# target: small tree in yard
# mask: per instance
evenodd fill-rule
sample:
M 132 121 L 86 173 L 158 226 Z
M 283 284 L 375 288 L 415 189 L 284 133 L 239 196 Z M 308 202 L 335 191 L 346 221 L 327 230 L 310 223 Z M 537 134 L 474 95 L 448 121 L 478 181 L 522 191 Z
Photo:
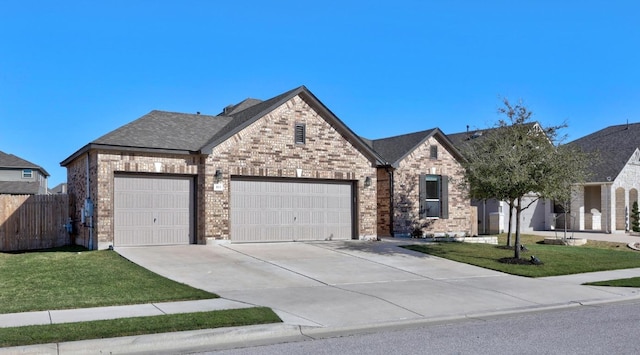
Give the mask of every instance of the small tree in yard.
M 637 200 L 636 202 L 635 200 L 632 206 L 631 217 L 631 223 L 632 231 L 635 232 L 640 232 L 640 213 Z
M 588 159 L 586 155 L 572 146 L 558 145 L 562 139 L 558 137 L 558 132 L 567 125 L 563 125 L 543 128 L 537 123 L 531 121 L 532 112 L 520 103 L 513 105 L 505 99 L 504 106 L 497 111 L 507 118 L 499 120 L 494 129 L 487 130 L 481 138 L 470 140 L 460 148 L 467 161 L 463 162 L 464 172 L 464 184 L 468 184 L 470 197 L 477 199 L 494 199 L 507 201 L 510 209 L 508 235 L 508 245 L 511 246 L 511 214 L 515 211 L 515 258 L 520 259 L 520 234 L 521 212 L 541 198 L 549 198 L 569 201 L 572 184 L 581 182 L 584 178 Z M 536 197 L 526 203 L 524 197 L 531 194 Z

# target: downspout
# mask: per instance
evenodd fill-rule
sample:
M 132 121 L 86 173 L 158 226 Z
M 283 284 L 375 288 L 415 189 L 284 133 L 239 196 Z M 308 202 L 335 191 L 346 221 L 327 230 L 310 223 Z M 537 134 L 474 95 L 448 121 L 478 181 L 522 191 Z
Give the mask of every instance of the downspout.
M 88 249 L 93 251 L 93 213 L 87 210 L 89 206 L 91 199 L 90 179 L 89 175 L 90 167 L 90 154 L 91 153 L 87 152 L 86 167 L 86 194 L 85 207 L 84 212 L 86 216 L 85 218 L 89 218 L 88 224 L 89 232 Z
M 483 212 L 482 219 L 483 235 L 486 235 L 487 233 L 486 209 L 486 199 L 483 199 Z
M 395 238 L 394 231 L 394 198 L 393 200 L 394 194 L 394 178 L 393 169 L 388 168 L 386 169 L 389 175 L 390 197 L 389 195 L 390 211 L 390 217 L 389 221 L 390 225 L 389 227 L 390 229 L 390 235 Z

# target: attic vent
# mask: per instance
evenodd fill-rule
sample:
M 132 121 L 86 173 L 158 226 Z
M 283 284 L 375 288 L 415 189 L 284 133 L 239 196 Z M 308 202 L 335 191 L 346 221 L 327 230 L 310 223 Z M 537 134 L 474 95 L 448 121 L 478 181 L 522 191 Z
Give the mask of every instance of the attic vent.
M 473 139 L 478 138 L 482 136 L 482 132 L 476 132 L 472 135 L 471 135 L 470 139 Z
M 438 146 L 436 145 L 431 145 L 430 148 L 430 159 L 438 159 Z
M 232 104 L 229 105 L 223 108 L 223 114 L 226 115 L 230 113 L 234 107 L 234 105 Z
M 295 143 L 298 144 L 305 144 L 306 140 L 306 127 L 304 123 L 296 123 L 295 126 L 295 131 L 294 135 Z

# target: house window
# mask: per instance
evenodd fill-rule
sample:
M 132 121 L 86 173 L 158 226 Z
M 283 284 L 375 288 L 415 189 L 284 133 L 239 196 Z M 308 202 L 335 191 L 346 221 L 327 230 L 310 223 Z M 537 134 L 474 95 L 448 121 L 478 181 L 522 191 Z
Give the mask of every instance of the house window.
M 305 144 L 306 140 L 306 128 L 305 124 L 301 123 L 296 123 L 295 126 L 295 131 L 294 135 L 295 135 L 294 139 L 296 144 Z
M 22 178 L 29 179 L 30 179 L 34 176 L 33 175 L 32 169 L 23 169 L 22 172 Z
M 420 175 L 420 218 L 439 218 L 448 219 L 448 180 L 447 176 L 441 175 Z
M 438 147 L 436 145 L 432 145 L 431 147 L 430 145 L 430 159 L 437 159 L 438 157 Z

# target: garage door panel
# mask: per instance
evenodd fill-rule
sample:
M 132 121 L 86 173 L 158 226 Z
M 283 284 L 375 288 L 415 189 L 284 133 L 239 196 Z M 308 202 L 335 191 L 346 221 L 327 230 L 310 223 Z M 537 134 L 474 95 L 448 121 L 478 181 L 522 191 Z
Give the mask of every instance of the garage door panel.
M 236 242 L 247 241 L 277 241 L 343 239 L 351 239 L 353 231 L 352 184 L 348 182 L 304 181 L 264 181 L 231 179 L 231 239 Z
M 193 231 L 193 179 L 189 177 L 135 176 L 116 176 L 114 183 L 114 245 L 121 246 L 146 245 L 187 244 L 191 242 Z

